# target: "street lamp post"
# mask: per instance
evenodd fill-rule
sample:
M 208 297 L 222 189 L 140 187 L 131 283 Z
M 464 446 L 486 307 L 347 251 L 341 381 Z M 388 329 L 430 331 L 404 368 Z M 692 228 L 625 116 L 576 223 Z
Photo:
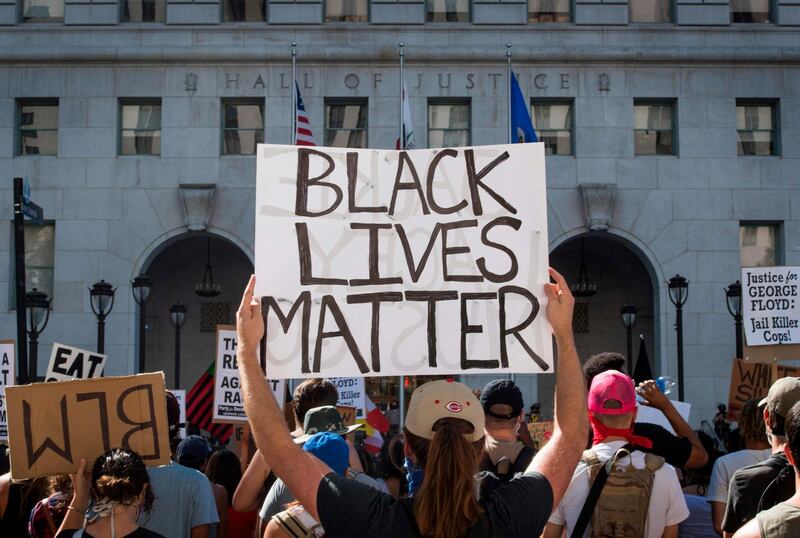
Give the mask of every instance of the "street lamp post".
M 739 280 L 729 285 L 725 290 L 727 307 L 729 312 L 734 319 L 735 325 L 736 349 L 736 358 L 743 358 L 743 343 L 742 334 L 743 330 L 742 303 L 742 288 Z
M 38 356 L 38 337 L 45 328 L 49 320 L 50 306 L 51 301 L 45 293 L 35 288 L 26 293 L 25 300 L 26 320 L 27 330 L 29 337 L 29 375 L 31 380 L 37 380 Z
M 632 338 L 632 330 L 635 324 L 637 314 L 638 310 L 636 306 L 626 303 L 620 307 L 621 321 L 626 330 L 627 336 L 627 350 L 628 374 L 632 377 L 633 375 Z
M 669 297 L 676 309 L 676 320 L 675 327 L 677 334 L 677 355 L 678 377 L 678 395 L 680 401 L 684 401 L 684 374 L 683 343 L 682 310 L 688 296 L 688 280 L 677 274 L 668 281 Z
M 90 293 L 90 304 L 93 312 L 97 318 L 98 322 L 97 345 L 97 352 L 104 355 L 104 343 L 105 321 L 113 307 L 116 289 L 110 284 L 102 280 L 96 283 L 89 289 Z
M 187 307 L 181 303 L 177 302 L 170 307 L 170 320 L 175 330 L 175 345 L 174 368 L 174 388 L 179 389 L 180 387 L 180 331 L 185 322 Z
M 146 305 L 149 299 L 152 285 L 152 279 L 148 276 L 144 274 L 140 274 L 131 282 L 133 296 L 135 301 L 139 307 L 139 348 L 138 367 L 139 373 L 145 372 L 145 338 L 146 316 Z

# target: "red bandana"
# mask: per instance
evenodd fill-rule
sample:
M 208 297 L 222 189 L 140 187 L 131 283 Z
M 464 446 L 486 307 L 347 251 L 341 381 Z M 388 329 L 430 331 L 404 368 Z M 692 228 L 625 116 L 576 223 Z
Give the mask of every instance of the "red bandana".
M 648 438 L 633 434 L 633 422 L 628 429 L 616 429 L 610 428 L 601 423 L 597 418 L 590 413 L 589 418 L 593 431 L 593 439 L 592 444 L 593 446 L 604 441 L 607 437 L 622 437 L 626 439 L 635 446 L 647 449 L 652 449 L 653 445 L 652 441 Z

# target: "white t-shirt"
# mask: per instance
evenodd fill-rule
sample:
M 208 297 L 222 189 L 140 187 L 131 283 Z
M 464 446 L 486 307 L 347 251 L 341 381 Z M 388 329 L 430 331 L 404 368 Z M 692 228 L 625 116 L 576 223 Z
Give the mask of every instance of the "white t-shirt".
M 689 517 L 689 512 L 674 468 L 665 463 L 655 474 L 646 523 L 646 534 L 644 538 L 661 538 L 664 528 L 681 522 Z M 589 467 L 587 463 L 579 462 L 570 485 L 560 503 L 549 519 L 550 523 L 561 526 L 566 526 L 566 536 L 571 535 L 590 490 Z M 627 441 L 615 441 L 595 445 L 592 449 L 601 461 L 605 461 L 612 457 L 618 449 L 625 445 Z M 635 450 L 632 455 L 634 467 L 641 469 L 645 468 L 645 453 Z M 629 458 L 620 458 L 622 466 L 630 463 Z M 589 537 L 589 528 L 583 536 Z
M 767 459 L 771 456 L 772 450 L 768 448 L 759 450 L 742 450 L 730 453 L 717 459 L 713 467 L 708 490 L 707 497 L 707 502 L 716 502 L 727 503 L 728 499 L 728 490 L 730 481 L 734 473 L 741 468 L 758 463 Z

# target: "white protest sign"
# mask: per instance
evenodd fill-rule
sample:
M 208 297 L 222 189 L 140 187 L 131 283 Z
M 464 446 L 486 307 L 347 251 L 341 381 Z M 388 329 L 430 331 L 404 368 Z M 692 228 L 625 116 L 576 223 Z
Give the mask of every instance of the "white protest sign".
M 94 352 L 57 343 L 54 342 L 49 364 L 45 378 L 46 381 L 66 381 L 74 379 L 86 379 L 102 377 L 103 371 L 107 356 Z
M 365 397 L 365 385 L 363 377 L 355 377 L 351 378 L 330 378 L 330 382 L 338 389 L 339 397 L 337 404 L 341 406 L 356 408 L 356 420 L 364 418 L 364 413 L 366 404 Z
M 662 411 L 640 403 L 638 407 L 636 422 L 641 423 L 646 423 L 655 424 L 663 427 L 671 433 L 676 434 L 669 421 Z M 675 408 L 684 420 L 688 422 L 691 410 L 691 403 L 670 400 Z
M 172 389 L 169 391 L 174 394 L 179 404 L 180 413 L 179 414 L 179 424 L 181 437 L 184 438 L 186 437 L 186 391 L 179 389 Z
M 212 421 L 217 422 L 247 422 L 240 386 L 240 380 L 237 362 L 237 336 L 235 327 L 227 326 L 217 326 L 217 339 L 214 394 L 214 403 Z M 286 380 L 271 380 L 267 380 L 280 407 L 284 407 Z
M 783 344 L 800 344 L 800 309 L 798 288 L 800 288 L 800 266 L 742 268 L 742 307 L 747 345 L 756 346 Z
M 258 146 L 255 247 L 256 294 L 261 296 L 266 329 L 266 364 L 270 377 L 291 378 L 473 373 L 492 374 L 553 372 L 551 330 L 545 318 L 548 246 L 544 151 L 541 143 L 466 148 L 395 151 L 265 145 Z
M 15 349 L 15 340 L 0 340 L 0 441 L 7 440 L 8 436 L 7 408 L 5 398 L 5 387 L 14 385 L 15 381 L 15 368 L 16 364 Z

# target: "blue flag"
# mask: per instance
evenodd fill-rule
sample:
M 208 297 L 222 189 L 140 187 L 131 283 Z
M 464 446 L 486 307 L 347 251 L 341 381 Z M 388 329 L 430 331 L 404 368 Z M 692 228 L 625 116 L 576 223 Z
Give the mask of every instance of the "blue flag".
M 518 143 L 537 142 L 538 140 L 536 133 L 533 126 L 528 106 L 523 96 L 522 92 L 515 74 L 512 72 L 510 92 L 511 90 L 511 143 Z

